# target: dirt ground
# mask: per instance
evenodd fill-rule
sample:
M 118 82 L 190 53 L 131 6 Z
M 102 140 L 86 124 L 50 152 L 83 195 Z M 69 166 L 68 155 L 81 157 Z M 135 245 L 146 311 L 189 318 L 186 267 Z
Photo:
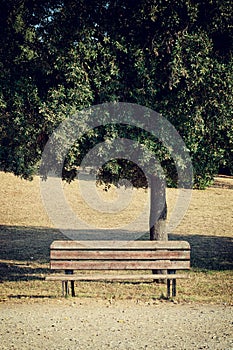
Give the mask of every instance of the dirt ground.
M 58 300 L 48 303 L 21 303 L 5 305 L 1 305 L 0 325 L 1 349 L 8 350 L 29 350 L 33 349 L 42 350 L 57 350 L 116 349 L 122 350 L 131 349 L 153 349 L 165 350 L 169 349 L 186 350 L 208 349 L 215 350 L 233 350 L 233 309 L 229 307 L 212 305 L 197 305 L 166 303 L 157 302 L 149 303 L 130 301 L 105 302 L 101 300 L 88 300 L 76 301 Z
M 213 187 L 203 191 L 193 191 L 189 208 L 179 226 L 169 235 L 169 239 L 184 239 L 190 242 L 192 250 L 190 280 L 178 281 L 178 297 L 170 302 L 163 298 L 164 285 L 154 287 L 152 283 L 84 283 L 77 286 L 77 298 L 61 298 L 61 283 L 45 283 L 44 278 L 49 272 L 49 246 L 52 241 L 58 239 L 68 239 L 54 227 L 46 213 L 40 195 L 39 179 L 29 182 L 18 179 L 9 174 L 0 173 L 1 186 L 0 191 L 1 206 L 0 213 L 0 334 L 1 348 L 6 350 L 36 349 L 40 350 L 55 349 L 70 350 L 83 349 L 177 349 L 194 350 L 194 349 L 233 350 L 233 302 L 232 298 L 233 278 L 233 230 L 232 202 L 233 196 L 233 179 L 218 178 Z M 127 208 L 116 215 L 99 213 L 89 207 L 81 201 L 77 188 L 74 184 L 63 186 L 68 200 L 74 211 L 78 208 L 83 219 L 92 220 L 99 227 L 109 228 L 109 221 L 117 231 L 121 229 L 122 224 L 139 213 L 148 195 L 145 191 L 136 191 L 133 195 L 133 200 Z M 177 194 L 175 190 L 168 190 L 167 196 L 170 215 Z M 115 191 L 108 193 L 101 192 L 107 201 L 115 197 Z M 142 226 L 135 228 L 144 235 L 146 231 L 146 226 L 142 219 Z

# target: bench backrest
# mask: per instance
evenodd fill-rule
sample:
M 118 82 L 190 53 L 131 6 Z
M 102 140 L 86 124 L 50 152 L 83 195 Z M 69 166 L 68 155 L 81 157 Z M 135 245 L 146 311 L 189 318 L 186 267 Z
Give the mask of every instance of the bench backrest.
M 188 242 L 184 241 L 54 241 L 50 247 L 50 265 L 51 269 L 68 270 L 140 270 L 163 269 L 171 270 L 190 269 L 190 246 Z

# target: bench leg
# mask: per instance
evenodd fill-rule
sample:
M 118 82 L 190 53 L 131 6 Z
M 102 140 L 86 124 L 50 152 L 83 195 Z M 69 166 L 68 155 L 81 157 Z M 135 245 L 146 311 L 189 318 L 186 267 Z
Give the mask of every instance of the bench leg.
M 65 283 L 66 282 L 62 281 L 62 294 L 64 297 L 65 293 Z
M 167 281 L 167 297 L 169 300 L 170 296 L 170 284 L 171 280 L 169 278 Z
M 176 295 L 176 279 L 168 279 L 167 282 L 167 297 L 170 298 L 171 293 L 170 288 L 171 290 L 171 281 L 172 283 L 172 297 L 175 297 Z M 168 271 L 169 274 L 174 275 L 176 271 L 175 270 L 172 270 Z
M 172 296 L 175 297 L 176 295 L 176 279 L 173 279 L 172 282 Z
M 167 298 L 170 298 L 171 294 L 171 280 L 172 282 L 172 297 L 175 297 L 176 295 L 176 279 L 168 279 L 167 282 Z
M 69 294 L 69 285 L 68 281 L 64 281 L 63 280 L 62 285 L 63 296 L 66 296 L 66 298 Z M 74 281 L 70 281 L 71 283 L 71 294 L 73 298 L 75 296 Z M 73 274 L 73 270 L 67 270 L 66 269 L 65 274 L 69 275 Z
M 62 292 L 63 296 L 66 296 L 66 298 L 69 294 L 69 288 L 68 281 L 62 281 Z M 71 281 L 71 293 L 72 297 L 76 297 L 75 296 L 74 281 Z
M 74 281 L 71 281 L 71 293 L 72 297 L 75 297 L 75 292 L 74 285 Z
M 68 281 L 62 281 L 62 292 L 63 296 L 67 297 L 69 294 L 69 290 Z

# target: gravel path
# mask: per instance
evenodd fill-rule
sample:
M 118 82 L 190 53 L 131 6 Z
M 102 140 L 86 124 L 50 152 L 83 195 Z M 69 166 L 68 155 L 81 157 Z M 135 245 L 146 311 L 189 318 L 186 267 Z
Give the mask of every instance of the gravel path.
M 92 349 L 96 350 L 103 349 L 133 350 L 142 349 L 160 350 L 164 349 L 191 350 L 197 349 L 228 350 L 233 350 L 233 308 L 229 306 L 186 304 L 179 304 L 155 302 L 148 303 L 129 301 L 117 301 L 112 303 L 101 300 L 69 300 L 64 300 L 30 303 L 8 303 L 0 305 L 0 324 L 1 349 L 8 350 L 81 350 Z

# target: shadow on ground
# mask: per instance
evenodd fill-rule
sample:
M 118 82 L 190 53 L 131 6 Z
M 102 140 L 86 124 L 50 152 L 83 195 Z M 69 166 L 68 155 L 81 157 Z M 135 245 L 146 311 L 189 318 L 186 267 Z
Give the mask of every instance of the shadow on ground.
M 55 240 L 67 240 L 69 239 L 58 230 L 38 227 L 18 227 L 0 226 L 0 281 L 31 280 L 39 280 L 44 278 L 43 275 L 49 272 L 49 248 L 51 243 Z M 189 242 L 191 246 L 191 264 L 192 268 L 196 268 L 210 270 L 229 270 L 233 269 L 233 239 L 230 237 L 222 237 L 199 235 L 172 235 L 168 236 L 170 240 L 185 240 Z M 145 234 L 141 239 L 145 240 L 150 238 Z M 96 236 L 96 232 L 93 231 L 93 236 Z M 93 238 L 90 231 L 90 239 Z M 129 239 L 126 233 L 126 239 Z M 113 239 L 115 237 L 110 235 Z M 124 233 L 123 231 L 122 238 Z

